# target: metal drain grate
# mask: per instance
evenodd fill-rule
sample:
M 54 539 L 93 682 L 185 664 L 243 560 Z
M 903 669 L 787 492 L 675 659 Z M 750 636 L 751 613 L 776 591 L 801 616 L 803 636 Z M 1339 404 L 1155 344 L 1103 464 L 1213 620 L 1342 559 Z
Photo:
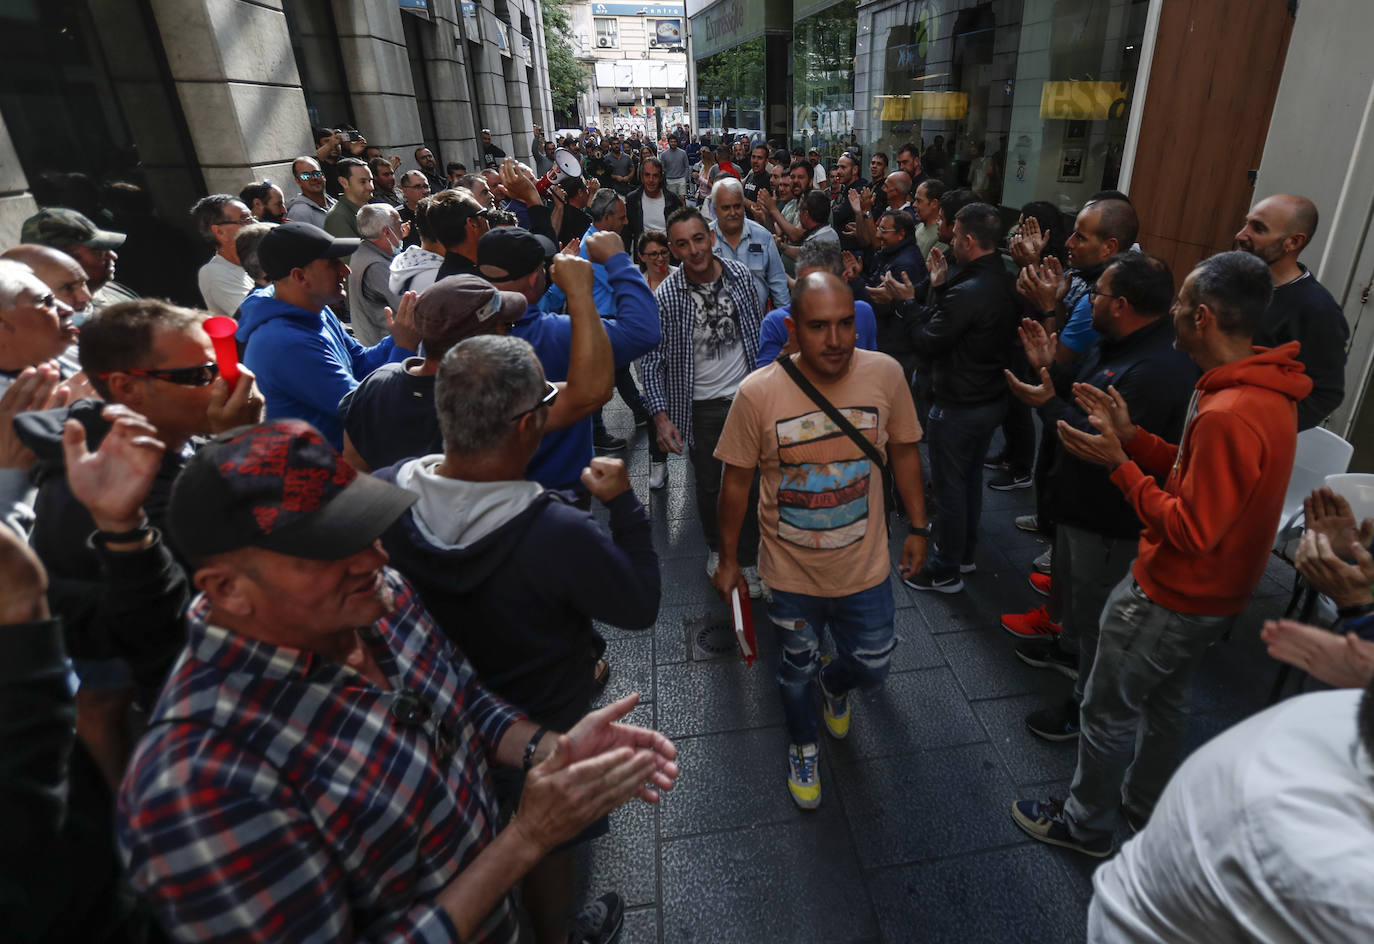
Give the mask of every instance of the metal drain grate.
M 738 649 L 731 619 L 717 619 L 709 620 L 703 617 L 693 617 L 682 620 L 692 661 L 717 661 L 732 657 Z

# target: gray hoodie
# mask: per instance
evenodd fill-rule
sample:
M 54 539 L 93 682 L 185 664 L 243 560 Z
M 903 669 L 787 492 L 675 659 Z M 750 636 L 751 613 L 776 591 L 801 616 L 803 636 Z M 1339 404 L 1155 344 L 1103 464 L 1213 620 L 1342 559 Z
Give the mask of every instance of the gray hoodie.
M 389 286 L 392 292 L 399 296 L 408 291 L 421 292 L 435 282 L 438 270 L 443 263 L 445 257 L 417 246 L 410 246 L 393 258 L 390 264 Z

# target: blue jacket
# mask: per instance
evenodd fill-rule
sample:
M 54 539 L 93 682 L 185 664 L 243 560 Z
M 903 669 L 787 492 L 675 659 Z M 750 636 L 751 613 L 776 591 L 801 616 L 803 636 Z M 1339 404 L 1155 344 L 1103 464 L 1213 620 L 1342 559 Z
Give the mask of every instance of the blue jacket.
M 712 221 L 709 226 L 713 240 L 713 253 L 719 257 L 731 259 L 746 266 L 753 275 L 761 310 L 765 309 L 770 298 L 775 307 L 787 306 L 790 301 L 788 278 L 777 246 L 769 230 L 752 220 L 744 219 L 744 229 L 738 247 L 732 249 L 726 239 L 720 234 L 718 221 Z
M 602 319 L 611 343 L 616 368 L 625 367 L 659 344 L 661 335 L 657 303 L 642 275 L 632 263 L 628 254 L 621 253 L 610 258 L 604 267 L 610 289 L 616 297 L 619 317 Z M 550 488 L 580 488 L 580 473 L 593 455 L 591 416 L 567 428 L 547 433 L 526 470 L 526 477 Z M 539 358 L 548 380 L 567 381 L 570 357 L 571 321 L 569 315 L 533 310 L 512 326 L 510 333 L 529 342 Z
M 594 277 L 593 288 L 593 296 L 598 312 L 604 317 L 615 317 L 617 313 L 617 302 L 611 287 L 606 267 L 593 262 Z M 550 285 L 538 304 L 539 309 L 546 312 L 561 312 L 566 310 L 566 295 L 556 285 Z M 586 231 L 580 239 L 579 255 L 583 258 L 589 259 L 586 239 L 600 231 L 593 223 Z
M 785 322 L 790 313 L 790 306 L 773 309 L 766 314 L 761 324 L 759 346 L 755 369 L 766 367 L 776 359 L 788 339 L 788 331 Z M 872 307 L 867 302 L 859 300 L 855 302 L 855 324 L 857 336 L 856 346 L 861 349 L 877 351 L 877 331 L 876 318 Z
M 336 449 L 342 449 L 343 427 L 338 414 L 339 401 L 373 370 L 387 362 L 403 360 L 416 353 L 397 346 L 389 335 L 373 347 L 364 347 L 347 333 L 328 307 L 318 312 L 310 312 L 277 299 L 271 286 L 251 293 L 241 305 L 237 339 L 243 350 L 243 363 L 254 373 L 266 401 L 266 420 L 288 417 L 305 420 L 317 428 Z

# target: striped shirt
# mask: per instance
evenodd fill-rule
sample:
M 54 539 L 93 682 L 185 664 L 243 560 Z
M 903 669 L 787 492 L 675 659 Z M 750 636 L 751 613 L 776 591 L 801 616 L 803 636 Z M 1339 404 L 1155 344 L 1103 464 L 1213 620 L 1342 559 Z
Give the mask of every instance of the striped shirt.
M 457 940 L 457 928 L 433 898 L 493 839 L 501 824 L 487 769 L 502 735 L 521 715 L 480 686 L 469 663 L 452 649 L 403 578 L 388 569 L 386 577 L 396 599 L 394 612 L 358 633 L 394 689 L 386 692 L 345 666 L 311 652 L 271 645 L 205 623 L 208 602 L 198 597 L 187 618 L 188 641 L 161 694 L 120 790 L 117 836 L 132 884 L 175 940 L 435 942 Z M 509 896 L 477 928 L 473 941 L 515 942 L 517 926 Z M 417 698 L 431 708 L 431 720 L 419 726 L 396 721 Z
M 692 444 L 691 416 L 695 378 L 693 332 L 697 308 L 683 268 L 679 266 L 668 275 L 655 292 L 660 314 L 661 338 L 659 344 L 641 358 L 641 379 L 646 407 L 651 415 L 664 411 L 682 435 L 684 448 Z M 719 259 L 735 310 L 748 371 L 752 370 L 756 359 L 762 318 L 762 309 L 750 270 L 742 264 L 728 259 Z

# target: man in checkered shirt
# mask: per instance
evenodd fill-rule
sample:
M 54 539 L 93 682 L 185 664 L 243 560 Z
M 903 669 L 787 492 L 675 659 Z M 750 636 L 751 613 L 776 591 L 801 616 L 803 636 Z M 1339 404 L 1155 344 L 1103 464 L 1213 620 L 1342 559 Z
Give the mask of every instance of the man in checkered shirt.
M 761 304 L 750 269 L 739 262 L 715 256 L 713 235 L 700 211 L 683 207 L 668 218 L 669 248 L 681 264 L 656 289 L 661 325 L 661 342 L 640 359 L 645 406 L 653 417 L 659 454 L 688 452 L 694 473 L 697 508 L 708 547 L 707 576 L 715 577 L 720 536 L 716 510 L 723 465 L 713 454 L 739 383 L 752 371 L 757 355 L 762 317 Z M 762 595 L 756 567 L 758 540 L 756 482 L 740 536 L 738 561 L 753 598 Z M 652 468 L 649 485 L 666 480 L 666 469 Z
M 404 579 L 389 569 L 377 538 L 414 500 L 414 495 L 348 467 L 313 427 L 291 419 L 223 433 L 198 452 L 174 486 L 168 517 L 173 540 L 196 567 L 185 649 L 172 670 L 120 792 L 118 838 L 132 884 L 176 941 L 515 941 L 519 935 L 509 889 L 551 849 L 635 795 L 651 801 L 677 777 L 674 746 L 655 731 L 614 723 L 634 707 L 636 694 L 591 714 L 563 736 L 540 728 L 480 686 L 469 663 L 450 647 Z M 502 829 L 488 771 L 491 764 L 525 766 L 527 783 L 516 817 Z

